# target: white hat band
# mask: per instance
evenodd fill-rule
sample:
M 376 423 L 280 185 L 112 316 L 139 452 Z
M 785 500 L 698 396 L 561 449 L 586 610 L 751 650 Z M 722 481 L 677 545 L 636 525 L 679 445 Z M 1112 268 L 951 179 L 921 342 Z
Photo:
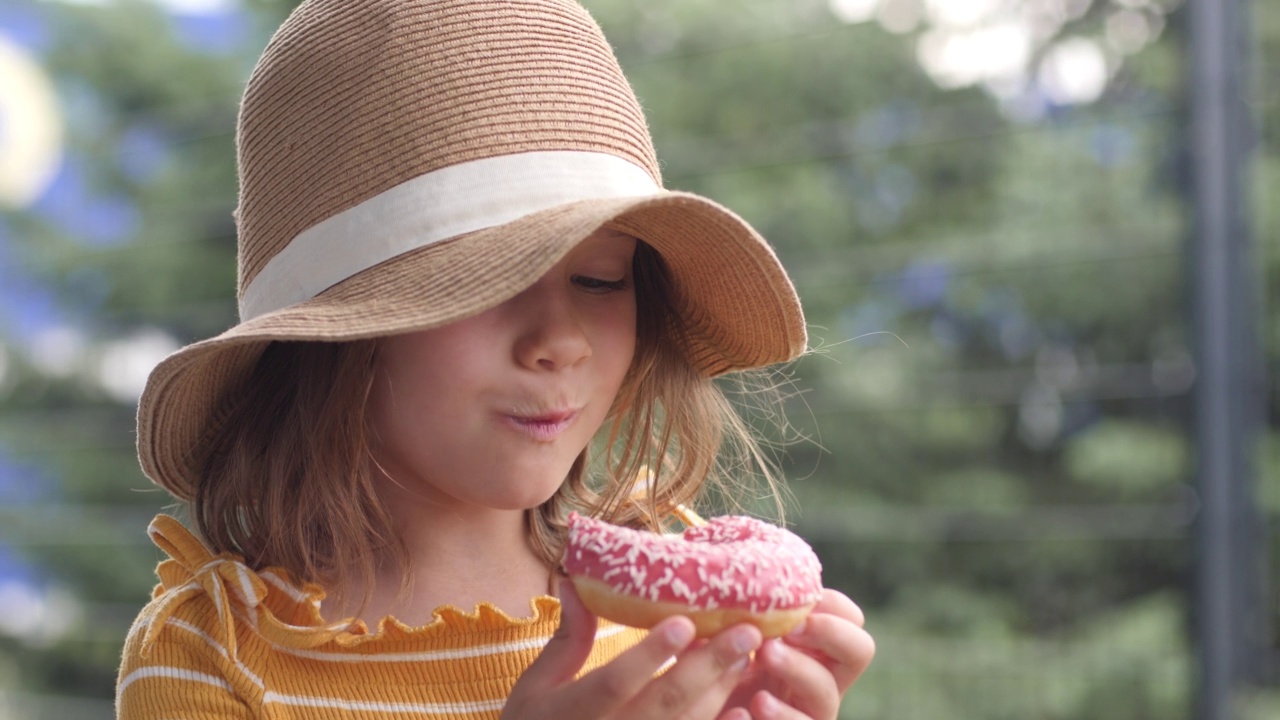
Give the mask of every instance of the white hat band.
M 380 193 L 301 232 L 275 256 L 270 259 L 244 290 L 238 306 L 242 322 L 309 299 L 344 279 L 408 251 L 467 233 L 510 222 L 530 214 L 578 200 L 656 195 L 663 191 L 645 169 L 612 154 L 580 151 L 538 151 L 475 160 L 429 172 Z

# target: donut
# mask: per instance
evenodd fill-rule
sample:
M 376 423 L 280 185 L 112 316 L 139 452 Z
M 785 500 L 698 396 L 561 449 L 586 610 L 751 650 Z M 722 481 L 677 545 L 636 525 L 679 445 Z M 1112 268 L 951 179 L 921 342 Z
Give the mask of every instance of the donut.
M 739 516 L 712 517 L 705 525 L 689 527 L 683 533 L 666 535 L 614 525 L 572 512 L 568 519 L 568 540 L 562 565 L 586 607 L 596 615 L 629 626 L 647 628 L 676 613 L 692 618 L 699 637 L 708 637 L 733 624 L 747 622 L 756 625 L 767 638 L 785 634 L 805 618 L 822 594 L 821 565 L 810 546 L 792 532 L 754 518 Z

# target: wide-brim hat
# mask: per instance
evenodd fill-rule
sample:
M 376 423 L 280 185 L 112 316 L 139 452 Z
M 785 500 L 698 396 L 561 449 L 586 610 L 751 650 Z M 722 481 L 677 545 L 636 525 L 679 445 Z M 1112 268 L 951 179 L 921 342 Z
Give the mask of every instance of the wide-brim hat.
M 277 340 L 346 341 L 432 328 L 482 312 L 525 290 L 584 239 L 604 226 L 637 237 L 654 248 L 665 261 L 684 331 L 678 340 L 692 366 L 709 376 L 791 360 L 804 351 L 805 323 L 794 288 L 767 242 L 741 218 L 713 201 L 693 194 L 664 190 L 644 116 L 603 34 L 585 10 L 571 0 L 309 0 L 296 9 L 273 36 L 248 82 L 237 126 L 239 302 L 241 322 L 222 334 L 178 350 L 153 369 L 138 407 L 138 452 L 144 473 L 181 500 L 192 500 L 198 473 L 193 452 L 239 393 L 266 345 Z

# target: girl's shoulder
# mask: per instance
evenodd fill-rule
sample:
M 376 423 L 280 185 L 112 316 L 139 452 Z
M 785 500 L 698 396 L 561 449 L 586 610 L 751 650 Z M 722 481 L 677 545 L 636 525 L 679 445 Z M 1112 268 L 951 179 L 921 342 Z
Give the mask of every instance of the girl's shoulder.
M 319 607 L 325 593 L 317 586 L 298 583 L 281 569 L 253 570 L 234 554 L 214 554 L 174 518 L 159 516 L 149 527 L 151 537 L 168 556 L 158 567 L 160 582 L 126 640 L 117 688 L 117 701 L 126 718 L 163 717 L 143 712 L 190 700 L 196 692 L 203 702 L 227 708 L 223 717 L 253 717 L 264 705 L 299 698 L 326 697 L 337 703 L 363 695 L 372 682 L 386 688 L 403 681 L 403 666 L 413 666 L 412 683 L 396 690 L 423 702 L 424 685 L 434 688 L 431 702 L 468 700 L 458 707 L 500 707 L 500 701 L 551 637 L 559 623 L 560 605 L 554 597 L 533 598 L 530 618 L 511 618 L 493 605 L 481 604 L 472 612 L 442 606 L 428 624 L 412 628 L 388 617 L 372 632 L 356 619 L 326 624 Z M 601 621 L 587 669 L 601 665 L 640 640 L 646 632 Z
M 451 647 L 500 640 L 535 646 L 549 638 L 559 624 L 560 601 L 546 596 L 531 599 L 529 617 L 515 619 L 489 603 L 482 603 L 469 611 L 451 606 L 439 607 L 426 625 L 410 626 L 392 617 L 384 618 L 375 629 L 355 618 L 325 619 L 320 608 L 326 592 L 318 585 L 301 582 L 283 568 L 252 569 L 235 553 L 214 553 L 175 518 L 159 514 L 147 529 L 152 540 L 168 557 L 157 566 L 158 584 L 149 603 L 141 612 L 130 633 L 131 645 L 143 652 L 159 641 L 206 645 L 214 654 L 235 656 L 238 646 L 248 643 L 288 654 L 305 655 L 312 651 L 377 653 L 405 651 L 406 647 L 427 648 L 442 643 Z M 604 620 L 600 633 L 605 636 L 620 634 L 624 629 Z
M 150 538 L 168 557 L 160 562 L 156 571 L 159 581 L 152 593 L 152 599 L 140 613 L 130 632 L 130 641 L 135 639 L 141 652 L 162 641 L 188 644 L 197 641 L 213 646 L 215 652 L 235 654 L 235 647 L 247 632 L 292 646 L 313 647 L 329 641 L 352 626 L 350 622 L 326 623 L 319 610 L 325 592 L 317 585 L 300 583 L 282 568 L 251 569 L 238 554 L 213 552 L 177 519 L 161 514 L 147 527 Z
M 243 661 L 241 650 L 246 643 L 253 644 L 263 623 L 279 625 L 281 617 L 301 619 L 304 607 L 311 607 L 314 618 L 320 615 L 307 596 L 319 588 L 300 588 L 276 571 L 255 572 L 234 554 L 214 554 L 175 518 L 160 514 L 147 529 L 152 541 L 169 556 L 157 566 L 159 581 L 148 604 L 141 610 L 126 639 L 117 684 L 117 701 L 121 717 L 150 717 L 147 711 L 166 707 L 166 702 L 199 696 L 202 702 L 226 709 L 226 717 L 241 717 L 241 711 L 261 703 L 265 689 L 261 664 Z

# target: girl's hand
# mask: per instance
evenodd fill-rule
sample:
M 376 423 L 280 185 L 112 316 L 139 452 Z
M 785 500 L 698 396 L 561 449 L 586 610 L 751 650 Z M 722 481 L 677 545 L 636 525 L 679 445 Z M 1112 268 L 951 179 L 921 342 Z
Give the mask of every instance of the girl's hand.
M 561 585 L 562 614 L 559 629 L 535 662 L 529 667 L 516 684 L 504 708 L 502 718 L 570 720 L 594 720 L 602 718 L 634 720 L 711 719 L 738 720 L 747 716 L 743 709 L 724 712 L 725 701 L 746 675 L 751 653 L 761 646 L 760 632 L 751 625 L 738 625 L 726 630 L 704 643 L 695 643 L 693 622 L 683 617 L 668 618 L 654 627 L 645 639 L 607 664 L 575 680 L 592 649 L 596 628 L 596 619 L 584 608 L 569 582 Z M 679 660 L 660 677 L 654 676 L 673 655 Z
M 842 593 L 828 588 L 805 622 L 787 636 L 769 641 L 757 652 L 750 674 L 731 696 L 728 706 L 746 708 L 755 720 L 798 720 L 802 718 L 825 720 L 836 718 L 843 695 L 869 665 L 875 653 L 875 643 L 863 627 L 864 617 L 860 608 Z

